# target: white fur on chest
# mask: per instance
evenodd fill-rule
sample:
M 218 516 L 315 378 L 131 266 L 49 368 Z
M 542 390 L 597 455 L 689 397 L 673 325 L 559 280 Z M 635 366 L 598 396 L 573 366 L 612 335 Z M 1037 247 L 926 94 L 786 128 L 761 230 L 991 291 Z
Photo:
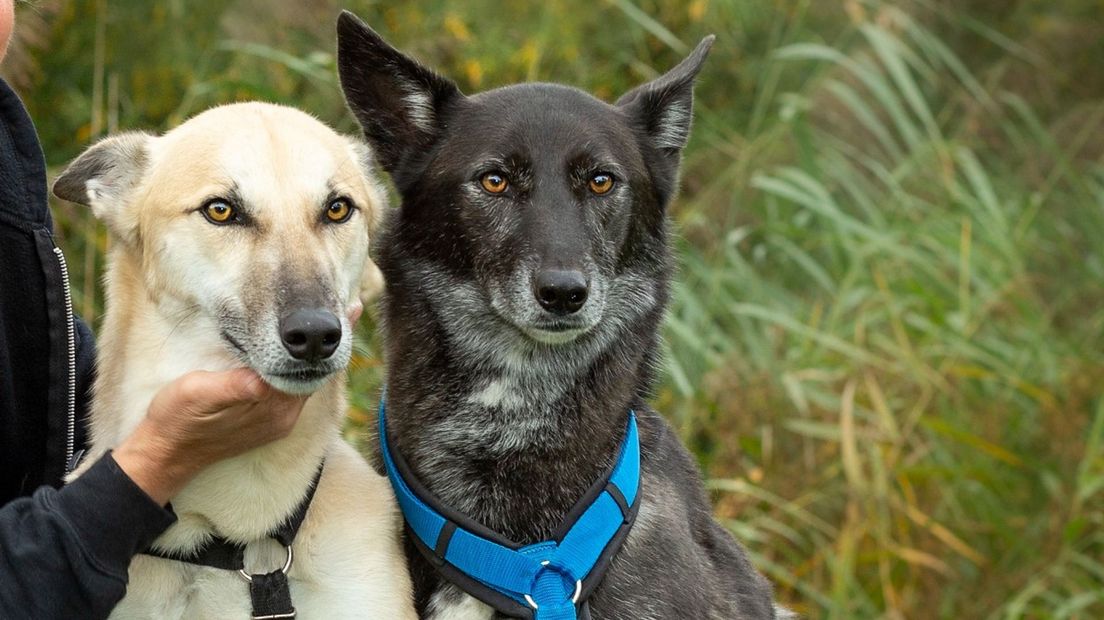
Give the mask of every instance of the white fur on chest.
M 448 593 L 456 587 L 451 585 L 446 585 L 432 596 L 427 612 L 427 620 L 492 620 L 494 613 L 493 608 L 466 594 L 462 594 L 459 601 L 451 602 L 456 597 Z
M 529 401 L 520 393 L 516 381 L 506 375 L 486 381 L 484 385 L 472 392 L 468 399 L 468 403 L 489 408 L 499 408 L 509 410 L 521 409 Z
M 348 619 L 379 618 L 410 620 L 415 618 L 410 595 L 410 583 L 398 535 L 399 517 L 387 480 L 370 469 L 351 447 L 341 442 L 327 457 L 326 469 L 302 527 L 293 542 L 294 560 L 288 575 L 291 598 L 300 618 Z M 236 571 L 216 569 L 140 555 L 132 562 L 127 596 L 113 612 L 111 619 L 208 620 L 244 620 L 250 617 L 249 586 Z M 247 545 L 246 564 L 248 571 L 267 572 L 279 567 L 287 556 L 275 541 L 264 540 Z
M 400 539 L 400 519 L 390 486 L 339 436 L 344 404 L 344 373 L 340 373 L 308 399 L 296 425 L 288 437 L 206 468 L 171 501 L 179 520 L 153 543 L 163 551 L 192 551 L 214 534 L 245 543 L 247 569 L 268 572 L 282 565 L 286 555 L 267 535 L 298 506 L 324 459 L 323 474 L 303 524 L 293 543 L 294 560 L 289 573 L 289 589 L 300 618 L 359 619 L 368 617 L 414 619 L 411 588 Z M 208 325 L 173 326 L 151 320 L 129 335 L 126 358 L 113 375 L 121 378 L 107 392 L 99 393 L 93 407 L 93 455 L 116 445 L 139 424 L 156 392 L 175 378 L 194 370 L 219 370 L 240 366 Z M 111 618 L 175 620 L 244 620 L 250 617 L 249 586 L 238 573 L 140 555 L 132 561 L 127 595 L 113 613 Z

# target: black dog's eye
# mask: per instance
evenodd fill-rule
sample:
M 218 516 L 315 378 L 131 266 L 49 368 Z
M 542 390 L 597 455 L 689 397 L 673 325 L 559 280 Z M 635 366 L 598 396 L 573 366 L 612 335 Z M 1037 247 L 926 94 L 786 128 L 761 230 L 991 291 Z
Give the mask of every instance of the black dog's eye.
M 597 195 L 603 195 L 608 193 L 614 187 L 614 180 L 612 176 L 606 173 L 597 173 L 592 176 L 588 184 L 590 191 Z
M 492 194 L 500 194 L 506 191 L 509 184 L 506 178 L 503 174 L 496 172 L 489 172 L 482 175 L 480 182 L 484 190 Z
M 354 210 L 349 200 L 344 198 L 338 198 L 331 201 L 327 207 L 325 212 L 326 220 L 331 223 L 343 223 L 349 220 Z
M 235 223 L 239 221 L 236 209 L 228 202 L 222 199 L 214 199 L 205 204 L 201 209 L 201 211 L 206 219 L 213 224 L 218 225 L 225 225 Z

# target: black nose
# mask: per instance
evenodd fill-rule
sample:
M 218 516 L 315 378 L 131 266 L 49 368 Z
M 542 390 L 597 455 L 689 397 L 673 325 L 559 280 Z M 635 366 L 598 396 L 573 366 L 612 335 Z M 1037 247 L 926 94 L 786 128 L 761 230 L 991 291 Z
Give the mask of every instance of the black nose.
M 281 319 L 279 326 L 282 342 L 292 357 L 313 362 L 328 358 L 335 352 L 341 340 L 342 332 L 339 318 L 329 311 L 318 309 L 301 309 L 292 312 Z
M 541 306 L 550 312 L 560 315 L 570 314 L 579 310 L 584 305 L 588 295 L 588 285 L 583 274 L 577 271 L 547 270 L 541 270 L 536 276 L 534 283 L 534 293 Z

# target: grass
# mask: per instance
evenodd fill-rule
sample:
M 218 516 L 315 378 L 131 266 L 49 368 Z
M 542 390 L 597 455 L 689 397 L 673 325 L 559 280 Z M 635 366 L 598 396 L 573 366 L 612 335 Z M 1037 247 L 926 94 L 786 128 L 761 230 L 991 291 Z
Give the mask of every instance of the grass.
M 1078 144 L 1059 146 L 1021 97 L 988 91 L 932 30 L 892 3 L 863 4 L 872 14 L 842 47 L 801 41 L 778 46 L 771 58 L 780 73 L 818 69 L 795 91 L 768 93 L 778 117 L 755 135 L 731 135 L 705 113 L 711 151 L 698 156 L 712 163 L 732 144 L 785 143 L 767 164 L 749 164 L 738 156 L 698 192 L 738 215 L 708 252 L 687 243 L 683 281 L 669 320 L 669 385 L 662 395 L 699 448 L 724 518 L 754 549 L 760 566 L 795 598 L 794 607 L 812 617 L 1089 618 L 1104 613 L 1100 424 L 1104 424 L 1104 401 L 1100 397 L 1101 354 L 1099 289 L 1093 290 L 1100 247 L 1092 242 L 1104 219 L 1099 162 L 1077 161 Z M 685 218 L 710 223 L 709 203 L 694 203 Z M 978 139 L 978 124 L 995 133 L 986 144 Z
M 1104 251 L 1104 88 L 1094 76 L 1102 11 L 1078 0 L 1008 2 L 999 15 L 985 3 L 777 0 L 505 3 L 476 0 L 461 6 L 440 1 L 355 6 L 399 44 L 459 79 L 467 92 L 527 78 L 571 82 L 609 98 L 672 64 L 707 31 L 720 36 L 700 84 L 695 131 L 685 158 L 682 195 L 672 214 L 678 224 L 681 273 L 666 328 L 666 371 L 655 398 L 701 461 L 721 520 L 745 543 L 786 604 L 810 618 L 1104 618 Z M 113 128 L 163 128 L 215 102 L 258 97 L 293 103 L 351 131 L 333 76 L 331 24 L 336 7 L 284 6 L 257 1 L 189 5 L 102 1 L 38 5 L 44 46 L 24 71 L 50 163 L 59 166 L 91 137 Z M 75 301 L 86 316 L 94 316 L 104 235 L 86 213 L 70 205 L 56 205 L 60 233 L 76 275 Z M 383 364 L 369 316 L 354 361 L 349 437 L 359 443 L 373 414 Z

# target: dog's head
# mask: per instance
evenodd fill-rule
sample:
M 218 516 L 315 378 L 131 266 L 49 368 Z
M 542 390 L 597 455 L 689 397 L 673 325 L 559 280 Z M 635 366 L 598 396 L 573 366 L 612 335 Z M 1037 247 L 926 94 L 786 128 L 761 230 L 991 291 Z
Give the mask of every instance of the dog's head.
M 474 283 L 486 306 L 528 340 L 552 346 L 574 341 L 600 324 L 619 291 L 618 280 L 627 274 L 653 273 L 666 265 L 666 207 L 676 188 L 680 155 L 691 129 L 693 82 L 714 38 L 706 38 L 683 62 L 663 76 L 628 93 L 611 105 L 574 88 L 549 84 L 521 84 L 465 97 L 454 84 L 395 49 L 348 11 L 338 20 L 338 67 L 345 96 L 382 164 L 392 175 L 403 197 L 403 207 L 380 255 L 386 273 L 394 244 L 408 257 L 436 263 L 461 280 Z
M 202 113 L 161 137 L 136 132 L 110 137 L 89 148 L 62 173 L 53 187 L 58 197 L 90 206 L 97 217 L 105 222 L 116 246 L 114 267 L 138 279 L 162 318 L 175 327 L 178 320 L 220 338 L 227 351 L 278 389 L 294 393 L 311 393 L 349 362 L 353 336 L 347 315 L 359 305 L 363 280 L 377 273 L 368 258 L 368 239 L 386 199 L 370 175 L 372 158 L 365 146 L 336 133 L 305 113 L 277 105 L 250 103 L 222 106 Z

